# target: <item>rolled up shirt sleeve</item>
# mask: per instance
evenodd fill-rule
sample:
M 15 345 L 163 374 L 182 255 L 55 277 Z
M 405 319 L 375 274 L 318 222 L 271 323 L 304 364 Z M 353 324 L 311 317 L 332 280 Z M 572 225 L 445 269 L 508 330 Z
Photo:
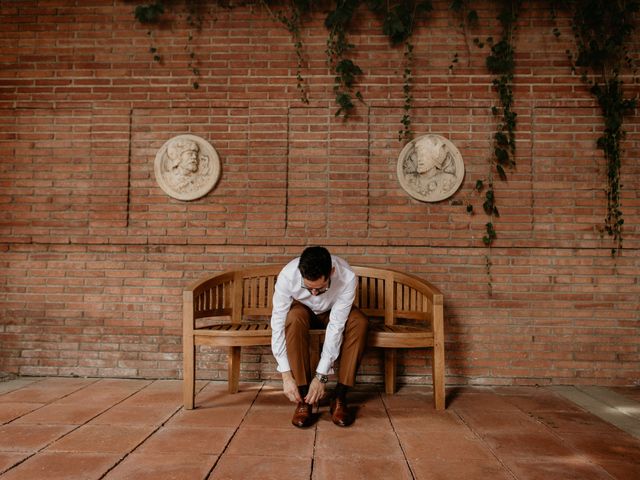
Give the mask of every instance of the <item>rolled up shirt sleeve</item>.
M 331 309 L 329 318 L 329 322 L 326 328 L 324 343 L 320 360 L 316 369 L 317 372 L 323 374 L 329 374 L 331 370 L 333 363 L 339 356 L 345 325 L 353 304 L 355 297 L 357 280 L 354 274 L 347 282 Z
M 282 372 L 286 372 L 291 370 L 287 355 L 285 336 L 285 326 L 286 316 L 290 308 L 292 302 L 292 298 L 288 284 L 283 276 L 279 276 L 274 289 L 273 303 L 271 321 L 271 327 L 272 331 L 271 344 L 272 351 L 277 363 L 277 371 Z

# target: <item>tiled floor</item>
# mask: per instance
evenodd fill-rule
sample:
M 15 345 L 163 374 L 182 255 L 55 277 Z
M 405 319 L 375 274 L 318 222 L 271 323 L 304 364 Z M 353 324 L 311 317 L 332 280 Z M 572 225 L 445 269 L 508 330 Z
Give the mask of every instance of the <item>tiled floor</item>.
M 228 395 L 224 383 L 198 382 L 197 409 L 188 412 L 181 408 L 181 382 L 113 379 L 25 378 L 0 383 L 0 480 L 149 479 L 331 480 L 384 479 L 510 479 L 545 480 L 640 479 L 640 440 L 634 433 L 640 418 L 640 388 L 580 390 L 526 387 L 450 388 L 447 393 L 448 410 L 441 412 L 433 411 L 430 392 L 423 388 L 405 388 L 389 397 L 376 390 L 359 388 L 351 395 L 351 405 L 357 409 L 357 422 L 347 430 L 332 425 L 326 406 L 321 406 L 316 422 L 310 429 L 299 430 L 289 424 L 293 409 L 275 385 L 247 382 L 236 395 Z M 566 398 L 600 398 L 601 414 L 625 420 L 630 434 L 603 420 Z

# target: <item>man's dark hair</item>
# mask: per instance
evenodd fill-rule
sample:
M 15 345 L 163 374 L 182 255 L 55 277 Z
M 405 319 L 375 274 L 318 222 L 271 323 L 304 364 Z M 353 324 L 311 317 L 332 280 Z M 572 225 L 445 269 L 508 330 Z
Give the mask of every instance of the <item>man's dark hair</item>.
M 327 278 L 330 276 L 332 267 L 332 261 L 330 253 L 326 248 L 319 246 L 313 246 L 305 249 L 301 254 L 298 267 L 303 278 L 309 280 L 314 281 L 319 279 L 322 277 Z

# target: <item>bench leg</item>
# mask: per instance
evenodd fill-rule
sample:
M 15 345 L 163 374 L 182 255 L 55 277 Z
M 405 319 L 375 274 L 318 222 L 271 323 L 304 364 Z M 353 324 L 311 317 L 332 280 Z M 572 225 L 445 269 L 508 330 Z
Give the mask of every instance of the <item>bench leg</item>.
M 445 367 L 444 364 L 444 348 L 440 348 L 434 347 L 432 350 L 432 371 L 433 387 L 434 405 L 436 410 L 445 410 L 445 397 L 444 374 Z
M 239 389 L 240 368 L 241 354 L 241 347 L 238 346 L 234 347 L 230 347 L 228 355 L 228 389 L 229 393 L 237 393 Z
M 192 334 L 183 336 L 183 401 L 185 409 L 189 410 L 194 408 L 195 386 L 195 348 Z
M 396 349 L 385 349 L 385 392 L 388 394 L 394 394 L 396 389 L 396 367 L 397 363 L 396 358 Z

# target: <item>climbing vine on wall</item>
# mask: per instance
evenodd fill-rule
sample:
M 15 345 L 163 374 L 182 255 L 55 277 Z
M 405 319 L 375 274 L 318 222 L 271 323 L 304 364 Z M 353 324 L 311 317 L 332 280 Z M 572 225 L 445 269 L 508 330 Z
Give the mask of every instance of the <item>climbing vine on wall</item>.
M 494 187 L 495 174 L 502 181 L 507 181 L 507 170 L 515 168 L 515 136 L 517 115 L 513 107 L 514 100 L 513 89 L 515 66 L 515 51 L 514 44 L 517 19 L 522 0 L 500 0 L 501 8 L 498 19 L 502 28 L 502 36 L 496 43 L 492 37 L 487 38 L 486 43 L 490 48 L 490 52 L 486 59 L 486 67 L 493 76 L 492 84 L 498 96 L 498 105 L 492 106 L 492 112 L 498 119 L 497 129 L 493 136 L 492 151 L 489 160 L 489 170 L 486 177 L 475 182 L 474 190 L 480 194 L 484 194 L 483 209 L 489 220 L 485 225 L 485 234 L 482 239 L 485 246 L 490 246 L 497 237 L 493 219 L 500 216 Z M 485 43 L 476 38 L 474 42 L 478 47 L 483 48 Z M 473 212 L 473 205 L 469 202 L 466 209 L 469 213 Z
M 358 9 L 366 7 L 380 19 L 383 34 L 388 37 L 391 48 L 403 47 L 402 88 L 403 107 L 398 136 L 400 141 L 412 139 L 413 67 L 416 50 L 412 37 L 417 27 L 433 8 L 431 0 L 327 0 L 320 2 L 309 0 L 243 0 L 240 5 L 263 5 L 291 34 L 297 57 L 296 79 L 301 100 L 308 104 L 309 96 L 302 73 L 305 64 L 301 31 L 304 20 L 310 17 L 314 8 L 326 12 L 325 23 L 328 33 L 325 51 L 329 68 L 334 80 L 333 94 L 337 105 L 336 115 L 347 119 L 357 106 L 357 102 L 366 100 L 357 86 L 364 70 L 356 63 L 358 46 L 349 41 L 350 32 L 357 27 Z M 615 241 L 614 253 L 622 248 L 622 219 L 620 171 L 622 164 L 621 142 L 624 137 L 623 119 L 636 105 L 635 99 L 625 98 L 621 76 L 622 69 L 634 67 L 626 47 L 635 26 L 640 0 L 548 0 L 552 9 L 568 8 L 572 14 L 572 24 L 576 40 L 576 51 L 570 53 L 573 67 L 588 85 L 602 111 L 604 122 L 604 131 L 597 144 L 607 160 L 607 212 L 604 229 Z M 497 237 L 494 221 L 500 214 L 495 186 L 497 180 L 506 181 L 516 164 L 516 136 L 517 115 L 514 109 L 515 53 L 515 37 L 522 0 L 492 0 L 499 7 L 500 38 L 473 39 L 476 46 L 489 49 L 485 64 L 492 77 L 492 84 L 498 99 L 492 110 L 496 118 L 496 129 L 492 139 L 487 175 L 475 182 L 473 190 L 481 196 L 483 210 L 488 217 L 482 242 L 490 248 Z M 198 88 L 199 70 L 191 42 L 200 25 L 199 12 L 193 5 L 206 6 L 206 0 L 158 0 L 138 6 L 135 10 L 135 18 L 148 28 L 153 41 L 151 26 L 158 24 L 166 11 L 178 4 L 187 6 L 190 31 L 186 49 L 189 55 L 189 67 L 196 78 L 193 87 Z M 452 0 L 449 7 L 461 16 L 465 40 L 469 27 L 478 28 L 480 16 L 470 0 Z M 161 48 L 152 44 L 150 48 L 154 61 L 161 62 Z M 211 0 L 208 2 L 228 9 L 233 6 L 232 0 Z M 459 58 L 456 53 L 449 68 L 451 73 Z M 466 208 L 471 214 L 474 208 L 469 201 Z M 558 37 L 561 31 L 555 27 L 553 34 Z
M 622 148 L 621 143 L 625 136 L 623 125 L 624 119 L 638 104 L 635 98 L 625 98 L 622 76 L 623 69 L 630 70 L 636 75 L 634 63 L 628 52 L 628 41 L 635 28 L 636 15 L 640 8 L 640 0 L 565 0 L 558 2 L 561 6 L 569 9 L 573 15 L 572 27 L 576 42 L 576 53 L 568 52 L 572 63 L 572 68 L 580 74 L 583 81 L 588 85 L 590 92 L 596 99 L 604 118 L 604 131 L 597 141 L 597 146 L 603 151 L 607 166 L 607 211 L 604 223 L 604 229 L 613 239 L 612 255 L 619 254 L 622 247 L 624 221 L 621 207 L 621 188 L 620 173 L 622 165 Z
M 391 46 L 404 45 L 403 88 L 403 115 L 401 121 L 402 128 L 399 133 L 399 140 L 411 138 L 412 83 L 413 45 L 410 40 L 417 22 L 425 14 L 432 10 L 432 2 L 428 0 L 337 0 L 323 3 L 331 6 L 325 18 L 325 25 L 329 33 L 325 52 L 330 70 L 334 77 L 334 93 L 337 106 L 336 116 L 348 117 L 354 110 L 356 100 L 365 101 L 357 86 L 358 80 L 363 74 L 362 68 L 352 58 L 356 46 L 349 41 L 349 31 L 355 14 L 362 3 L 382 19 L 382 31 L 390 40 Z M 296 78 L 302 101 L 308 104 L 308 94 L 301 71 L 304 63 L 302 42 L 300 31 L 302 19 L 313 10 L 313 0 L 258 0 L 272 16 L 283 24 L 293 37 L 297 60 Z M 170 2 L 158 1 L 137 6 L 135 10 L 136 19 L 146 25 L 158 24 Z M 211 2 L 227 7 L 231 6 L 228 0 L 211 0 Z M 155 61 L 160 61 L 160 55 L 157 47 L 151 46 Z M 276 4 L 288 8 L 288 13 L 283 10 L 273 10 Z M 189 9 L 193 10 L 194 0 L 185 0 Z M 194 73 L 200 74 L 190 62 L 189 67 Z M 190 57 L 193 61 L 194 54 L 190 49 Z M 199 85 L 194 81 L 194 89 Z M 192 38 L 190 33 L 189 44 Z
M 311 0 L 292 0 L 289 6 L 289 12 L 281 10 L 274 12 L 270 5 L 273 2 L 269 0 L 261 0 L 262 3 L 273 18 L 281 22 L 293 37 L 297 61 L 296 70 L 296 74 L 297 88 L 300 94 L 300 99 L 303 103 L 308 104 L 309 100 L 307 87 L 302 74 L 302 70 L 305 63 L 301 33 L 302 16 L 311 9 Z
M 411 39 L 417 22 L 434 8 L 431 1 L 422 1 L 406 0 L 398 2 L 389 2 L 385 0 L 367 0 L 367 4 L 370 10 L 382 18 L 383 32 L 389 39 L 393 46 L 404 45 L 403 86 L 403 115 L 400 122 L 402 126 L 398 133 L 399 141 L 411 139 L 413 134 L 411 127 L 411 112 L 413 101 L 412 89 L 414 54 L 414 46 Z

